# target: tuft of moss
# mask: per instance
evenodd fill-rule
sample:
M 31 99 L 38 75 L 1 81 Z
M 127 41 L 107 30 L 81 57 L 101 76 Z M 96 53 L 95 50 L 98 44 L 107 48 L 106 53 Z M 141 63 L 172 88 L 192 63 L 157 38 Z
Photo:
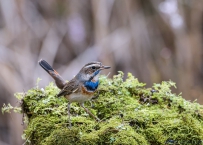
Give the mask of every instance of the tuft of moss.
M 203 106 L 195 102 L 191 102 L 186 100 L 181 97 L 181 94 L 177 95 L 171 92 L 171 87 L 176 87 L 174 82 L 170 81 L 165 82 L 165 81 L 160 84 L 155 84 L 150 88 L 145 88 L 145 84 L 139 82 L 130 72 L 125 82 L 123 79 L 124 74 L 120 72 L 112 78 L 114 79 L 109 79 L 104 76 L 100 76 L 100 84 L 98 90 L 95 94 L 96 99 L 85 103 L 85 106 L 90 109 L 90 111 L 101 119 L 101 122 L 97 122 L 92 118 L 76 103 L 71 103 L 71 116 L 72 128 L 68 129 L 67 103 L 68 101 L 63 97 L 59 98 L 55 96 L 58 94 L 59 90 L 52 82 L 44 89 L 34 88 L 25 93 L 18 93 L 14 95 L 21 101 L 21 107 L 14 107 L 9 104 L 2 107 L 2 112 L 8 112 L 11 110 L 25 114 L 24 121 L 27 125 L 24 131 L 23 137 L 25 140 L 25 144 L 32 145 L 101 145 L 105 144 L 122 145 L 203 145 Z

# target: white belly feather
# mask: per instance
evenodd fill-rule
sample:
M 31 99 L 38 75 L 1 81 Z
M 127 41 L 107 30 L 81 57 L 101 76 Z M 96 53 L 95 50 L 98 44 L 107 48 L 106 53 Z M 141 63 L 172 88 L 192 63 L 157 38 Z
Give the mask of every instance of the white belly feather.
M 67 95 L 67 99 L 71 102 L 77 102 L 82 103 L 86 101 L 91 99 L 91 97 L 86 95 L 80 94 L 77 93 L 77 94 L 74 93 L 72 94 L 68 96 Z

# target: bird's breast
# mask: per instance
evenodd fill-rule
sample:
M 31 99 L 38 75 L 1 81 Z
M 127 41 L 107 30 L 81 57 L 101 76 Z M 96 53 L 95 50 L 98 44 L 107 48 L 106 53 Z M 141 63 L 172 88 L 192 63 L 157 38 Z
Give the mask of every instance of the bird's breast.
M 96 90 L 92 91 L 90 91 L 86 88 L 88 87 L 82 86 L 81 89 L 82 94 L 85 95 L 89 96 L 93 96 L 93 95 L 95 91 Z
M 93 97 L 94 91 L 89 91 L 83 86 L 81 86 L 80 91 L 77 91 L 77 93 L 73 93 L 69 95 L 65 96 L 70 102 L 77 102 L 82 103 L 86 101 L 91 99 Z

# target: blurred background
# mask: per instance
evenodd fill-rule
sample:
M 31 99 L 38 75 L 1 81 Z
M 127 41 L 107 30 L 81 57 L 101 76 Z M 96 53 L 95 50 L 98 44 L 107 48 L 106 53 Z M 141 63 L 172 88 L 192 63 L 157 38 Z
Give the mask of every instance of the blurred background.
M 130 72 L 141 81 L 147 84 L 147 87 L 151 87 L 153 83 L 159 83 L 164 80 L 171 80 L 177 83 L 176 93 L 183 92 L 183 97 L 192 101 L 196 99 L 201 104 L 203 104 L 203 0 L 98 0 L 0 0 L 0 107 L 5 103 L 10 103 L 15 106 L 18 105 L 17 101 L 14 97 L 14 92 L 22 92 L 27 90 L 36 86 L 36 81 L 38 77 L 43 78 L 39 85 L 43 87 L 53 80 L 38 64 L 38 60 L 42 58 L 46 60 L 67 80 L 71 79 L 80 69 L 84 64 L 93 60 L 100 61 L 104 64 L 112 66 L 110 77 L 115 74 L 120 70 L 125 73 Z M 0 145 L 20 145 L 24 142 L 21 138 L 23 127 L 21 124 L 22 115 L 17 115 L 13 113 L 3 115 L 0 112 Z M 108 75 L 108 71 L 102 73 Z

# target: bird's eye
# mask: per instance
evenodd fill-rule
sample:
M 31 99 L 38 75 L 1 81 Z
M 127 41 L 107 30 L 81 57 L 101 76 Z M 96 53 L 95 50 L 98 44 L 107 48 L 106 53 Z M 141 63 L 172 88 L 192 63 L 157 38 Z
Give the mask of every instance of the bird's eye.
M 94 66 L 92 66 L 92 69 L 96 69 L 96 67 Z

